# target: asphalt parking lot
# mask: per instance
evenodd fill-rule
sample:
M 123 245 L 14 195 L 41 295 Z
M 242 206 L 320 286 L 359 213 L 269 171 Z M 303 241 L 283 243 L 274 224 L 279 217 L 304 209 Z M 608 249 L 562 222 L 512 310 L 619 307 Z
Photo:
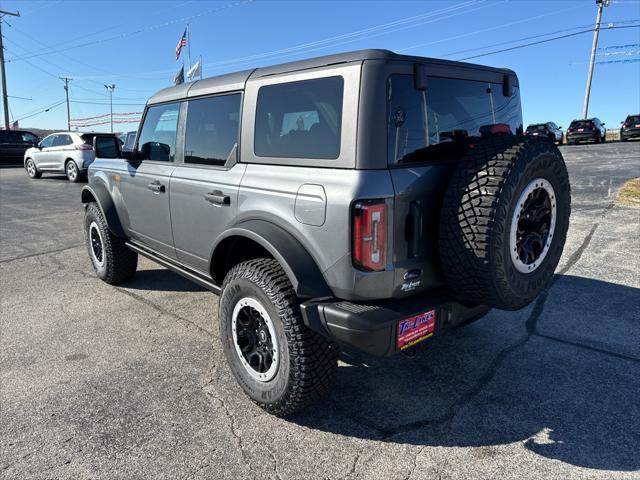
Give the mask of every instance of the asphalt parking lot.
M 0 168 L 0 477 L 9 479 L 46 478 L 291 478 L 516 478 L 640 478 L 640 209 L 614 205 L 615 196 L 624 181 L 640 175 L 640 142 L 562 147 L 572 180 L 573 209 L 568 242 L 554 282 L 532 305 L 518 312 L 494 311 L 481 320 L 421 346 L 415 359 L 399 356 L 382 360 L 358 354 L 343 354 L 334 391 L 326 399 L 288 421 L 269 416 L 245 398 L 226 367 L 217 336 L 217 297 L 160 267 L 142 259 L 136 278 L 119 288 L 108 286 L 95 277 L 83 243 L 80 187 L 54 175 L 30 181 L 21 168 Z

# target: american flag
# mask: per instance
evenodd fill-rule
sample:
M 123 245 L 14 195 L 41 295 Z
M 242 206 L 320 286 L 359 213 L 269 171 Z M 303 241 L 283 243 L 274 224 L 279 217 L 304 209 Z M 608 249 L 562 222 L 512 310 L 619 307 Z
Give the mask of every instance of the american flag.
M 176 60 L 178 60 L 182 49 L 184 47 L 187 45 L 187 31 L 186 28 L 183 34 L 176 47 Z

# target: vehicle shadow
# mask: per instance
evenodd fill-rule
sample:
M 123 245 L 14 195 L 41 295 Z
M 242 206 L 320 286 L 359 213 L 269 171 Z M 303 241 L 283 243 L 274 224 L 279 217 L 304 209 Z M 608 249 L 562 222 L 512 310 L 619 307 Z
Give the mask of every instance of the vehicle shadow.
M 633 471 L 640 468 L 640 400 L 640 289 L 574 276 L 560 276 L 549 290 L 541 295 L 536 303 L 519 312 L 493 311 L 478 322 L 450 332 L 422 346 L 414 359 L 401 355 L 381 360 L 358 353 L 343 355 L 336 386 L 323 404 L 311 407 L 290 420 L 307 427 L 349 436 L 406 444 L 452 447 L 487 447 L 523 442 L 526 449 L 542 456 L 582 467 L 620 471 Z
M 122 284 L 122 286 L 131 289 L 159 291 L 186 292 L 191 292 L 206 291 L 206 289 L 195 283 L 167 269 L 161 268 L 155 269 L 139 270 L 132 279 Z

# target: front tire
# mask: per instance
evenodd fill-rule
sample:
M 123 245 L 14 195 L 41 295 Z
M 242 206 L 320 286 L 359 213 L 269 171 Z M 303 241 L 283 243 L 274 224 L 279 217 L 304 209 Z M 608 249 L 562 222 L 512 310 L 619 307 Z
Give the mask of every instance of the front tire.
M 86 207 L 84 225 L 85 239 L 92 264 L 98 277 L 107 283 L 115 285 L 131 278 L 137 270 L 138 255 L 126 246 L 124 240 L 113 235 L 109 229 L 103 214 L 97 204 L 91 203 Z
M 240 263 L 232 268 L 225 278 L 219 304 L 219 328 L 223 349 L 229 368 L 243 390 L 260 407 L 272 414 L 279 416 L 290 415 L 323 395 L 332 384 L 337 368 L 337 348 L 335 344 L 307 328 L 303 322 L 298 301 L 288 277 L 276 260 L 268 258 L 259 258 Z
M 41 177 L 42 176 L 42 172 L 38 171 L 38 170 L 33 160 L 29 158 L 26 162 L 25 164 L 25 168 L 28 175 L 31 179 L 37 179 Z

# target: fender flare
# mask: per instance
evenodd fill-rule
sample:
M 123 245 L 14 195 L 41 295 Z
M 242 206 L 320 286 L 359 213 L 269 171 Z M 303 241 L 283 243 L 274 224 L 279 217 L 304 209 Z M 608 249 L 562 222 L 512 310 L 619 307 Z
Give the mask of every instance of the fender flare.
M 215 265 L 215 262 L 222 261 L 221 254 L 223 248 L 219 248 L 225 239 L 232 237 L 245 237 L 257 243 L 270 253 L 280 264 L 289 278 L 298 297 L 307 298 L 316 298 L 329 297 L 333 295 L 315 261 L 301 243 L 289 233 L 280 227 L 270 222 L 263 220 L 249 220 L 240 223 L 224 232 L 217 240 L 211 259 L 211 265 Z
M 110 194 L 105 185 L 101 183 L 94 183 L 96 184 L 82 186 L 81 195 L 81 200 L 84 206 L 91 202 L 95 201 L 106 219 L 109 230 L 117 237 L 122 238 L 126 238 L 126 236 L 123 229 L 114 204 Z

